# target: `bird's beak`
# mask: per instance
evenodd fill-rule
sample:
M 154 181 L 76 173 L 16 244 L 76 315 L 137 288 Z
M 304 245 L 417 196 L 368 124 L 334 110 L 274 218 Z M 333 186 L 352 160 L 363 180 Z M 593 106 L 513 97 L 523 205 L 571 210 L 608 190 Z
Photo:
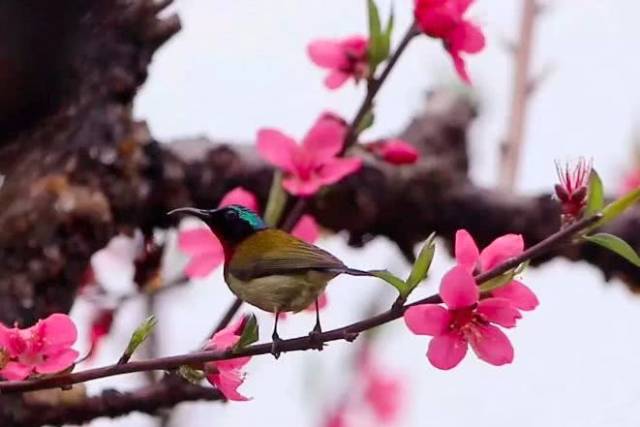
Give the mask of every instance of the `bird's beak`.
M 183 208 L 178 208 L 168 212 L 168 215 L 172 215 L 178 213 L 185 213 L 190 214 L 197 217 L 201 219 L 205 219 L 210 217 L 212 212 L 213 211 L 208 211 L 206 210 L 189 207 L 185 207 Z

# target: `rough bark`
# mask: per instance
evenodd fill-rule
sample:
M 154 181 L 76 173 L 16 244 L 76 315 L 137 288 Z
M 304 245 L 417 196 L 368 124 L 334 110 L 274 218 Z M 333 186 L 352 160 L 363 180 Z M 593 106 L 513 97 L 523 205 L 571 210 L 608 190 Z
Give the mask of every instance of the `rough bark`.
M 119 231 L 173 226 L 165 212 L 180 206 L 215 206 L 227 190 L 240 185 L 255 192 L 264 204 L 273 171 L 260 161 L 251 147 L 216 145 L 206 140 L 185 140 L 163 145 L 154 140 L 144 124 L 132 120 L 131 105 L 138 87 L 145 81 L 148 65 L 155 50 L 180 28 L 176 16 L 157 17 L 169 1 L 135 0 L 67 0 L 44 2 L 37 0 L 6 0 L 0 4 L 0 145 L 0 172 L 6 177 L 0 195 L 0 322 L 28 325 L 52 312 L 69 311 L 90 256 Z M 468 179 L 467 129 L 476 112 L 466 99 L 437 90 L 429 96 L 425 110 L 401 135 L 418 147 L 424 156 L 416 166 L 396 167 L 383 163 L 363 152 L 366 162 L 364 170 L 322 193 L 311 205 L 311 211 L 323 226 L 335 231 L 348 231 L 350 244 L 362 245 L 375 236 L 385 236 L 395 242 L 406 257 L 411 258 L 413 246 L 434 231 L 449 241 L 457 228 L 467 228 L 483 246 L 497 236 L 509 232 L 521 233 L 530 246 L 559 228 L 559 205 L 548 195 L 516 196 L 476 186 Z M 616 256 L 585 245 L 558 251 L 546 257 L 563 256 L 572 260 L 590 262 L 608 277 L 621 276 L 634 290 L 640 286 L 639 270 Z M 608 228 L 636 248 L 640 249 L 639 215 L 633 211 Z M 14 425 L 15 406 L 6 400 L 0 402 L 0 425 Z M 182 400 L 191 399 L 186 391 Z
M 14 416 L 14 423 L 23 427 L 36 427 L 44 425 L 60 426 L 65 425 L 81 425 L 94 419 L 104 417 L 115 418 L 134 412 L 139 412 L 151 415 L 159 415 L 165 409 L 169 409 L 182 402 L 189 401 L 224 401 L 225 399 L 219 391 L 209 386 L 203 386 L 187 383 L 176 377 L 167 377 L 168 380 L 139 388 L 131 392 L 121 392 L 111 389 L 104 390 L 98 395 L 73 402 L 56 402 L 29 404 L 22 410 Z

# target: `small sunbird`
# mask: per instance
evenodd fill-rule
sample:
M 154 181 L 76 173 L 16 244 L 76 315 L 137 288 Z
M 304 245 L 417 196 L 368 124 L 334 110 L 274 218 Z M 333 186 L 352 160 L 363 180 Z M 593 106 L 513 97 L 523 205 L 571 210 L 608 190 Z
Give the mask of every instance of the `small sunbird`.
M 259 215 L 247 208 L 239 205 L 231 205 L 217 209 L 207 210 L 188 207 L 172 210 L 169 214 L 180 212 L 190 214 L 204 221 L 220 241 L 224 251 L 224 278 L 231 291 L 240 299 L 261 309 L 276 314 L 272 336 L 274 345 L 273 352 L 277 358 L 277 345 L 280 340 L 277 330 L 279 314 L 283 312 L 299 312 L 315 303 L 316 313 L 316 323 L 311 334 L 321 332 L 321 328 L 318 309 L 318 297 L 323 292 L 329 281 L 341 273 L 357 276 L 371 276 L 368 272 L 350 268 L 337 258 L 328 252 L 293 236 L 285 231 L 267 226 Z

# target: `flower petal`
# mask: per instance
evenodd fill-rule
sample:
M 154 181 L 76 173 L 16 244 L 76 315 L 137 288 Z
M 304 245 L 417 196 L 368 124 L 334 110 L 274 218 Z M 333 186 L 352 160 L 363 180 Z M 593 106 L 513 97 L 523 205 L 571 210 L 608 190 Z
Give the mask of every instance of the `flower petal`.
M 305 137 L 302 143 L 304 148 L 316 164 L 320 165 L 334 158 L 342 149 L 346 132 L 345 126 L 330 114 L 323 114 L 315 123 Z
M 463 15 L 469 7 L 473 2 L 475 0 L 457 0 L 457 4 L 456 4 L 458 11 L 460 15 Z
M 479 291 L 476 283 L 473 277 L 464 267 L 456 266 L 450 270 L 443 276 L 439 292 L 443 300 L 449 309 L 458 309 L 472 306 L 478 302 L 479 298 Z
M 432 365 L 439 369 L 447 370 L 457 366 L 466 354 L 468 345 L 466 341 L 462 335 L 456 332 L 449 332 L 449 333 L 435 337 L 430 341 L 428 349 L 427 356 Z
M 323 39 L 311 42 L 307 48 L 307 52 L 311 60 L 317 65 L 324 68 L 336 69 L 345 68 L 348 66 L 348 59 L 346 56 L 340 41 Z
M 510 283 L 491 292 L 493 296 L 508 299 L 516 307 L 521 310 L 528 311 L 535 309 L 539 304 L 538 299 L 534 292 L 521 282 L 515 280 Z
M 514 327 L 516 325 L 516 321 L 522 317 L 518 309 L 514 307 L 508 299 L 500 298 L 486 298 L 488 299 L 481 300 L 478 305 L 477 312 L 485 317 L 487 321 L 498 324 L 499 325 L 508 328 Z
M 224 261 L 224 257 L 222 253 L 215 253 L 205 253 L 195 256 L 190 260 L 185 269 L 185 273 L 189 278 L 194 279 L 206 277 Z
M 246 365 L 251 360 L 251 356 L 243 356 L 245 357 L 240 357 L 232 359 L 214 362 L 220 371 L 226 370 L 230 370 L 239 369 Z
M 369 42 L 368 38 L 361 35 L 353 35 L 355 36 L 348 37 L 342 40 L 340 43 L 343 50 L 347 56 L 347 58 L 356 59 L 363 61 L 366 61 L 366 56 L 368 52 Z
M 471 54 L 480 52 L 485 46 L 485 38 L 479 27 L 468 21 L 464 21 L 452 31 L 447 38 L 447 41 L 452 51 L 469 53 Z
M 65 349 L 53 354 L 51 354 L 46 357 L 45 361 L 35 366 L 36 373 L 44 374 L 51 374 L 60 372 L 68 368 L 77 360 L 79 353 L 72 349 Z
M 77 329 L 74 323 L 68 315 L 56 313 L 41 321 L 41 333 L 47 346 L 43 350 L 47 353 L 50 351 L 57 352 L 58 350 L 68 348 L 76 342 L 77 338 Z
M 237 370 L 230 370 L 232 371 L 223 370 L 218 373 L 207 376 L 208 381 L 216 386 L 221 393 L 229 400 L 234 401 L 246 401 L 249 399 L 241 394 L 236 390 L 244 381 L 244 379 L 241 372 Z
M 443 334 L 448 330 L 451 320 L 451 316 L 448 310 L 439 305 L 425 304 L 410 307 L 404 314 L 404 319 L 407 326 L 414 334 L 421 335 L 439 336 Z
M 242 325 L 242 320 L 239 320 L 215 333 L 205 346 L 206 349 L 212 349 L 222 351 L 226 350 L 234 345 L 238 342 L 240 338 L 240 334 L 239 330 Z
M 285 171 L 289 172 L 294 170 L 294 164 L 293 159 L 300 148 L 293 139 L 281 132 L 275 129 L 262 129 L 258 131 L 257 140 L 257 148 L 260 156 L 264 159 L 275 166 Z
M 489 325 L 476 325 L 476 333 L 469 334 L 469 342 L 477 356 L 483 361 L 498 366 L 513 362 L 514 350 L 508 338 L 500 329 L 495 326 Z
M 211 230 L 205 227 L 199 227 L 197 228 L 180 231 L 178 238 L 178 247 L 186 254 L 195 256 L 205 254 L 214 254 L 218 253 L 222 254 L 222 247 L 219 239 L 215 236 Z
M 465 229 L 461 229 L 456 232 L 455 239 L 455 258 L 458 264 L 466 269 L 469 273 L 473 273 L 478 263 L 479 257 L 479 251 L 474 239 Z
M 0 375 L 4 378 L 9 381 L 19 381 L 24 379 L 28 377 L 32 371 L 32 367 L 16 362 L 8 362 L 3 369 L 0 370 Z
M 449 48 L 450 55 L 454 63 L 454 66 L 458 75 L 466 84 L 471 85 L 471 80 L 468 73 L 466 69 L 466 65 L 463 58 L 461 56 L 459 51 L 455 51 Z
M 316 177 L 306 180 L 302 180 L 296 176 L 289 176 L 283 180 L 283 186 L 286 191 L 293 195 L 300 196 L 310 196 L 316 193 L 323 185 L 322 181 Z
M 303 215 L 295 226 L 292 231 L 292 235 L 308 243 L 314 243 L 318 239 L 319 235 L 319 231 L 318 226 L 313 216 L 309 215 Z
M 319 170 L 318 173 L 322 183 L 326 185 L 336 183 L 345 177 L 358 171 L 362 165 L 362 160 L 358 158 L 336 158 L 324 164 Z
M 507 234 L 496 239 L 489 245 L 481 251 L 480 258 L 480 264 L 482 271 L 487 271 L 492 269 L 510 258 L 520 255 L 524 249 L 524 242 L 521 235 L 513 234 Z
M 231 205 L 240 205 L 248 208 L 256 212 L 259 211 L 259 206 L 258 201 L 255 195 L 241 187 L 236 187 L 225 195 L 220 202 L 219 207 L 223 207 Z
M 13 337 L 12 329 L 7 327 L 1 323 L 0 324 L 0 348 L 6 348 L 10 346 L 11 340 L 12 335 Z
M 334 90 L 340 88 L 349 79 L 350 75 L 346 73 L 339 70 L 335 70 L 330 72 L 327 76 L 324 81 L 325 86 L 329 89 Z
M 448 36 L 455 27 L 459 24 L 461 17 L 461 12 L 458 10 L 457 5 L 449 1 L 431 1 L 417 0 L 414 14 L 420 28 L 424 33 L 431 37 L 443 39 Z

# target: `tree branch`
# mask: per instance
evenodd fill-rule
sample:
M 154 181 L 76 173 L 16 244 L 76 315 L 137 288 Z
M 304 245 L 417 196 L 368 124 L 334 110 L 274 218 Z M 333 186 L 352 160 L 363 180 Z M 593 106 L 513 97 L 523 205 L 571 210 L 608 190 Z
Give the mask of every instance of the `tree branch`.
M 520 28 L 519 41 L 513 53 L 514 61 L 514 74 L 512 96 L 507 134 L 502 145 L 499 186 L 504 190 L 512 192 L 516 184 L 517 174 L 520 163 L 520 156 L 524 142 L 524 134 L 526 130 L 527 112 L 528 104 L 532 91 L 532 79 L 530 73 L 534 34 L 536 19 L 540 12 L 539 0 L 522 0 L 523 7 Z
M 232 349 L 224 351 L 202 351 L 179 355 L 113 365 L 39 379 L 0 383 L 0 392 L 5 394 L 68 386 L 97 379 L 131 373 L 155 370 L 174 370 L 184 365 L 197 366 L 207 362 L 232 359 L 237 357 L 262 355 L 271 353 L 273 343 L 269 342 L 250 346 L 236 351 Z M 437 304 L 442 302 L 441 297 L 437 294 L 409 304 L 393 307 L 387 311 L 364 320 L 342 327 L 316 334 L 281 341 L 277 346 L 281 353 L 317 349 L 319 343 L 326 343 L 339 340 L 353 341 L 360 333 L 400 318 L 409 307 L 424 304 Z M 541 255 L 594 224 L 601 219 L 601 215 L 593 215 L 555 233 L 518 256 L 508 260 L 491 270 L 475 277 L 479 284 L 496 277 L 528 260 Z
M 190 384 L 178 378 L 171 378 L 170 382 L 163 380 L 157 383 L 142 387 L 132 392 L 119 392 L 115 390 L 104 390 L 101 394 L 73 404 L 61 404 L 53 406 L 45 405 L 28 405 L 15 422 L 22 427 L 38 427 L 44 425 L 65 425 L 82 424 L 100 417 L 114 418 L 126 415 L 132 412 L 139 412 L 151 415 L 157 415 L 160 410 L 166 408 L 171 408 L 182 402 L 193 401 L 217 401 L 226 400 L 218 390 L 209 387 Z

